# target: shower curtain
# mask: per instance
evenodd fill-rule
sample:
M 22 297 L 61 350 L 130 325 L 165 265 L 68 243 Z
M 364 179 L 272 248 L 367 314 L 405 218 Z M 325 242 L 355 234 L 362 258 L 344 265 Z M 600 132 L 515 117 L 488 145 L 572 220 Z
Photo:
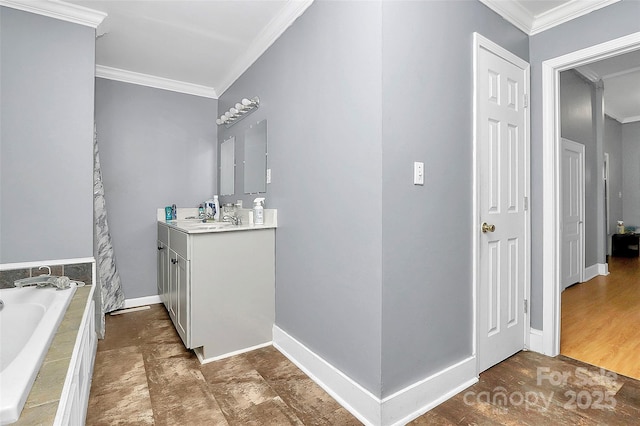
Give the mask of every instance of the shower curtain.
M 115 257 L 108 225 L 105 199 L 99 157 L 97 132 L 94 126 L 94 215 L 95 249 L 97 273 L 97 284 L 96 293 L 100 296 L 96 308 L 96 314 L 98 318 L 97 329 L 98 336 L 102 338 L 104 334 L 104 314 L 116 310 L 124 308 L 124 296 L 119 275 L 117 270 Z

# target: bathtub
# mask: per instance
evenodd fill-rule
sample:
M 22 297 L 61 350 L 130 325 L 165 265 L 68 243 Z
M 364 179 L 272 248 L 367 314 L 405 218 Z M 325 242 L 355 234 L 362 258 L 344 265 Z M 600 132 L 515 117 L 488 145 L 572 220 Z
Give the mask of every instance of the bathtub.
M 0 424 L 7 424 L 17 421 L 29 394 L 31 388 L 57 329 L 76 289 L 73 285 L 70 289 L 60 290 L 52 288 L 39 288 L 35 287 L 0 289 L 0 299 L 4 302 L 4 306 L 0 311 Z

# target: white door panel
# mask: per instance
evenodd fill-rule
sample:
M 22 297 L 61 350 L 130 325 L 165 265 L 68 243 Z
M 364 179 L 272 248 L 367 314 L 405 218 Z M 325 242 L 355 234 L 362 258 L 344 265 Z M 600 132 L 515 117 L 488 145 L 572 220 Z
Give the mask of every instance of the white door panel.
M 583 232 L 584 226 L 583 222 L 584 214 L 584 160 L 585 150 L 584 145 L 562 138 L 561 187 L 561 215 L 562 219 L 561 270 L 562 284 L 563 288 L 582 281 L 584 268 L 584 241 Z
M 526 235 L 527 214 L 525 204 L 527 173 L 527 135 L 528 115 L 524 104 L 527 75 L 526 70 L 481 47 L 478 52 L 477 73 L 477 170 L 479 182 L 477 196 L 480 222 L 496 227 L 481 233 L 479 240 L 478 289 L 478 370 L 483 371 L 524 348 L 525 322 L 525 288 L 528 253 Z

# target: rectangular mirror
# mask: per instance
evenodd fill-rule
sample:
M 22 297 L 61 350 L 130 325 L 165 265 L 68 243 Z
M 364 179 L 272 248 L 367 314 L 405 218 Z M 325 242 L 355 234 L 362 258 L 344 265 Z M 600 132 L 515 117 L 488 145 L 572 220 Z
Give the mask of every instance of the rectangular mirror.
M 248 194 L 255 193 L 262 193 L 266 192 L 267 145 L 267 121 L 263 120 L 255 124 L 251 125 L 245 132 L 244 151 L 244 192 Z
M 220 154 L 220 195 L 233 195 L 235 192 L 235 137 L 231 137 L 221 143 Z

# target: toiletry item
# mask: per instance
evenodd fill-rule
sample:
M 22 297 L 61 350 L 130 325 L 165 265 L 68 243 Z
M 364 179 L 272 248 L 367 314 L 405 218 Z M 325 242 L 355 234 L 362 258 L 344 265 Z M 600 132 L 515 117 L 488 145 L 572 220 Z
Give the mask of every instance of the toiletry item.
M 204 206 L 206 217 L 206 218 L 211 219 L 213 218 L 215 213 L 214 208 L 214 201 L 213 199 L 209 199 L 204 202 Z
M 265 198 L 257 198 L 254 200 L 253 213 L 254 225 L 263 225 L 264 223 L 264 209 L 263 205 L 264 205 Z
M 173 211 L 171 206 L 166 206 L 165 209 L 165 220 L 168 221 L 172 220 L 173 219 L 173 215 L 172 211 Z
M 201 219 L 205 219 L 205 212 L 204 205 L 202 204 L 200 204 L 198 208 L 198 218 Z
M 625 233 L 625 229 L 624 222 L 622 221 L 617 221 L 617 233 L 619 234 L 623 234 Z
M 236 203 L 236 209 L 242 209 L 243 207 L 243 200 L 237 200 Z
M 214 195 L 213 199 L 214 207 L 214 211 L 213 216 L 215 221 L 218 221 L 220 218 L 220 206 L 219 202 L 218 197 L 217 195 Z
M 177 220 L 177 208 L 175 204 L 173 204 L 171 208 L 172 208 L 172 220 Z
M 226 203 L 222 205 L 222 216 L 234 216 L 236 215 L 235 206 L 234 204 L 230 203 Z

